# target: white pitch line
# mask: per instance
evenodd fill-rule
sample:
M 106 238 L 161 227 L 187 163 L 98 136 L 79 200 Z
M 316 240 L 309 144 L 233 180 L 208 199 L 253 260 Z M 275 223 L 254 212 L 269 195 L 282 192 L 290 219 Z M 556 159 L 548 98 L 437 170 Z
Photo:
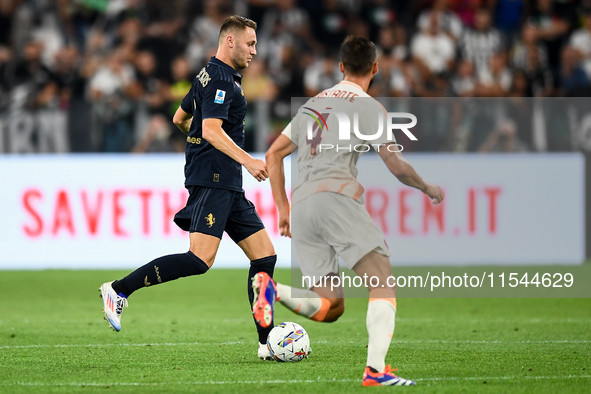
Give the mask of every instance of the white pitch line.
M 47 345 L 43 344 L 35 345 L 12 345 L 0 346 L 0 349 L 8 349 L 31 348 L 59 348 L 82 347 L 113 347 L 115 346 L 132 347 L 166 346 L 219 346 L 228 345 L 245 344 L 249 342 L 232 342 L 210 343 L 189 342 L 191 343 L 117 343 L 95 344 L 67 344 Z
M 422 343 L 429 344 L 434 344 L 438 343 L 447 344 L 570 344 L 591 343 L 591 340 L 536 340 L 514 341 L 507 341 L 497 340 L 493 341 L 483 340 L 408 340 L 410 341 L 401 340 L 397 341 L 395 340 L 391 343 L 408 344 L 418 344 Z
M 591 375 L 565 375 L 563 376 L 508 376 L 486 377 L 439 377 L 419 379 L 413 379 L 416 381 L 439 381 L 452 380 L 456 381 L 461 380 L 486 380 L 484 381 L 493 380 L 504 380 L 527 379 L 539 380 L 544 379 L 587 379 L 591 378 Z
M 72 382 L 47 383 L 41 382 L 12 382 L 0 383 L 0 386 L 86 386 L 141 386 L 194 385 L 214 385 L 237 384 L 290 384 L 313 383 L 346 382 L 353 382 L 360 381 L 360 379 L 321 379 L 319 378 L 315 380 L 310 379 L 304 380 L 270 380 L 248 381 L 206 381 L 168 382 L 114 382 L 108 383 L 86 382 L 82 383 Z
M 89 347 L 114 347 L 118 346 L 127 347 L 171 346 L 212 346 L 243 345 L 243 344 L 252 345 L 256 344 L 255 342 L 239 341 L 231 342 L 207 343 L 196 342 L 182 343 L 117 343 L 95 344 L 67 344 L 47 345 L 43 344 L 33 345 L 1 345 L 0 349 L 14 349 L 37 348 L 66 348 Z M 516 341 L 459 340 L 394 340 L 391 344 L 582 344 L 591 343 L 591 340 L 538 340 Z M 315 343 L 322 344 L 355 344 L 360 342 L 352 341 L 315 341 Z
M 567 323 L 572 324 L 584 324 L 591 323 L 591 319 L 577 319 L 573 318 L 559 319 L 546 319 L 538 318 L 517 320 L 513 319 L 513 320 L 498 318 L 489 319 L 485 318 L 477 319 L 472 319 L 462 320 L 463 323 L 468 323 L 472 324 L 476 323 L 509 324 L 530 324 L 534 323 L 555 324 L 563 324 Z M 427 323 L 442 322 L 446 320 L 443 318 L 422 318 L 400 317 L 396 316 L 396 322 L 413 323 Z M 339 321 L 358 321 L 352 318 L 346 319 L 340 318 Z
M 0 382 L 0 386 L 44 386 L 48 387 L 55 386 L 150 386 L 177 385 L 201 385 L 254 384 L 258 385 L 269 384 L 291 384 L 314 383 L 337 383 L 360 382 L 362 379 L 319 379 L 297 380 L 278 380 L 226 381 L 162 382 L 156 382 L 152 383 L 146 382 L 111 382 L 107 383 L 87 382 L 62 382 L 56 383 L 34 382 Z M 586 379 L 590 379 L 591 375 L 564 375 L 562 376 L 506 376 L 472 377 L 438 377 L 418 379 L 413 379 L 418 382 L 439 381 L 468 381 L 481 380 L 485 381 L 494 380 L 519 380 L 523 379 L 534 380 L 543 380 Z

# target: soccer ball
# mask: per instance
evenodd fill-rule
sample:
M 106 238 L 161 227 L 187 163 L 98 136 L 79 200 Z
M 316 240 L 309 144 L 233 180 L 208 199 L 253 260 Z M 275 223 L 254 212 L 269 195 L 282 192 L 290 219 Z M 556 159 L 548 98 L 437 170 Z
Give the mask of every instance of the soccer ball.
M 271 356 L 278 362 L 295 362 L 300 361 L 308 356 L 310 348 L 310 343 L 308 334 L 302 326 L 293 322 L 283 322 L 272 329 L 267 338 L 267 346 Z

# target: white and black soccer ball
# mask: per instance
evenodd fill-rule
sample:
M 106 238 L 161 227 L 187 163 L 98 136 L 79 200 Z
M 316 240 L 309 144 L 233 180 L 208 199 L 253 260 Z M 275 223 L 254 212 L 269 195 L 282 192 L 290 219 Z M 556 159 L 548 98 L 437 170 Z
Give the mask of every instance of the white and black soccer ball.
M 272 329 L 267 338 L 267 346 L 271 356 L 278 362 L 296 362 L 308 357 L 310 349 L 310 342 L 308 334 L 302 326 L 293 322 L 283 322 Z

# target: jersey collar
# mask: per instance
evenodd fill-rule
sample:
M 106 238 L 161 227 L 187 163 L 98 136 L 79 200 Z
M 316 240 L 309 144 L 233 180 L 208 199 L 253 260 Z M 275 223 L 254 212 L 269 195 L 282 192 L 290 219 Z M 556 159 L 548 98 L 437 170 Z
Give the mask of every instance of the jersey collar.
M 213 55 L 210 59 L 209 63 L 217 65 L 231 72 L 232 74 L 233 75 L 241 80 L 242 79 L 242 75 L 235 70 L 234 68 L 218 59 L 214 56 Z
M 353 86 L 357 88 L 362 91 L 364 90 L 359 85 L 355 83 L 350 81 L 343 80 L 338 83 L 340 84 L 345 84 Z

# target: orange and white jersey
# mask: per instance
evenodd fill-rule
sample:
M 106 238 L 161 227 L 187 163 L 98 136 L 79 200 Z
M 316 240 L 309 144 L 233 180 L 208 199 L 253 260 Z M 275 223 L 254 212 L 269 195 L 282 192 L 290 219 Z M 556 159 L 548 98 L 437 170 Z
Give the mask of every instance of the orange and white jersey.
M 356 178 L 358 172 L 356 164 L 362 153 L 370 149 L 371 145 L 379 145 L 394 142 L 393 137 L 389 140 L 385 131 L 385 109 L 379 102 L 364 92 L 360 86 L 347 80 L 341 82 L 310 99 L 298 110 L 296 115 L 282 133 L 298 146 L 297 160 L 298 172 L 297 180 L 292 190 L 292 205 L 313 194 L 323 192 L 335 192 L 349 197 L 363 204 L 364 190 Z M 335 112 L 348 115 L 350 128 L 345 139 L 341 133 L 341 118 Z M 381 125 L 384 131 L 377 139 L 360 138 L 357 134 L 364 136 L 374 136 Z M 356 125 L 358 133 L 353 132 Z

